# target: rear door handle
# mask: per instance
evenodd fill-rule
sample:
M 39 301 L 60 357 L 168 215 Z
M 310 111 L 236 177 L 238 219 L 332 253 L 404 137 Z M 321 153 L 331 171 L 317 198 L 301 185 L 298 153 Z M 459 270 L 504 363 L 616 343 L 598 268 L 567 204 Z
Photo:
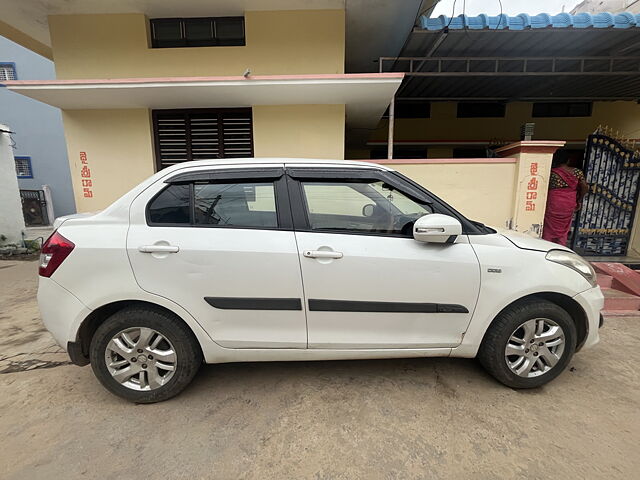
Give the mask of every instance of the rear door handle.
M 146 245 L 138 247 L 139 252 L 144 253 L 175 253 L 179 252 L 179 247 L 172 245 Z
M 330 251 L 316 250 L 305 250 L 302 255 L 307 258 L 318 258 L 335 259 L 339 259 L 343 257 L 343 253 L 341 252 Z

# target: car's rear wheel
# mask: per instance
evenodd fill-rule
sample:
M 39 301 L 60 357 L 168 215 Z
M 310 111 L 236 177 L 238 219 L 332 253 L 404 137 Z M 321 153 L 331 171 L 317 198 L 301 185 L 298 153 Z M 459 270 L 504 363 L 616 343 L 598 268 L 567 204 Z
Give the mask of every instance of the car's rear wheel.
M 90 358 L 93 371 L 101 383 L 111 392 L 130 401 L 138 403 L 151 403 L 166 400 L 180 393 L 192 380 L 202 362 L 202 357 L 199 346 L 192 333 L 184 323 L 169 313 L 159 309 L 140 307 L 131 307 L 117 312 L 100 325 L 92 339 L 90 349 Z
M 540 386 L 554 379 L 565 369 L 575 352 L 577 335 L 574 321 L 566 311 L 557 305 L 547 301 L 534 299 L 517 303 L 503 312 L 496 318 L 487 331 L 478 355 L 479 360 L 486 370 L 500 382 L 512 388 L 532 388 Z

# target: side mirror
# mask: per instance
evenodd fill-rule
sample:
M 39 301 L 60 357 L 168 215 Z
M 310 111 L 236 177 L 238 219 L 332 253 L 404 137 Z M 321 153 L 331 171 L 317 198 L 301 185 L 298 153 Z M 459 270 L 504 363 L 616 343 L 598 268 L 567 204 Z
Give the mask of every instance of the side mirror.
M 371 217 L 374 215 L 376 206 L 373 204 L 367 204 L 362 207 L 362 215 L 365 217 Z
M 462 226 L 459 220 L 451 216 L 439 214 L 429 214 L 421 217 L 415 221 L 413 229 L 413 236 L 416 241 L 432 243 L 452 243 L 458 235 L 462 235 Z

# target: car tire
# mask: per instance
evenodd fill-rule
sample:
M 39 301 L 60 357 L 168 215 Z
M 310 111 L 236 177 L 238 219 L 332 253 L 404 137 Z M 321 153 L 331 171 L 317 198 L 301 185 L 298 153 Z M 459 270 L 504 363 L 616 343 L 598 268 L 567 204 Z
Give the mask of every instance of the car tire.
M 153 403 L 163 401 L 173 397 L 179 393 L 192 381 L 202 362 L 202 355 L 199 344 L 190 329 L 178 318 L 169 312 L 151 307 L 130 307 L 116 312 L 100 325 L 93 336 L 90 346 L 90 362 L 94 373 L 103 386 L 116 395 L 135 403 Z M 130 376 L 132 372 L 138 372 Z
M 575 323 L 567 311 L 555 304 L 548 301 L 535 299 L 518 302 L 500 313 L 487 330 L 478 354 L 479 361 L 491 375 L 506 386 L 517 389 L 535 388 L 545 384 L 557 377 L 567 366 L 575 352 L 577 335 Z

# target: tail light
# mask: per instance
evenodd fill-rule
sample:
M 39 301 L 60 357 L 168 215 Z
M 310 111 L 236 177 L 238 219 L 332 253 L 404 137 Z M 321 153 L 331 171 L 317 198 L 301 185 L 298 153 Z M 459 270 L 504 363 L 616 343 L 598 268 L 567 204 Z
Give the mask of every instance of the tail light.
M 47 239 L 43 245 L 41 250 L 39 270 L 39 275 L 45 277 L 50 277 L 62 263 L 75 247 L 75 245 L 56 231 L 54 231 L 52 235 Z

